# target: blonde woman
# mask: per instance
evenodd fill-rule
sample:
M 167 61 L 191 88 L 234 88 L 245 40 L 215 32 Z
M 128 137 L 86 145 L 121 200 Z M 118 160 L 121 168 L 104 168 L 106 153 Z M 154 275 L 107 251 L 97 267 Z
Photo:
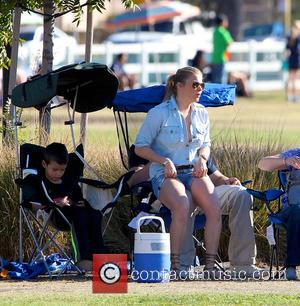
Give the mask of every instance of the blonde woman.
M 196 67 L 186 67 L 177 70 L 176 74 L 169 76 L 164 102 L 150 110 L 137 136 L 135 144 L 135 154 L 151 162 L 149 173 L 155 195 L 167 207 L 172 211 L 172 221 L 170 230 L 171 244 L 171 269 L 178 272 L 180 268 L 180 255 L 182 244 L 186 231 L 186 226 L 189 215 L 189 202 L 186 190 L 190 191 L 197 205 L 201 207 L 206 216 L 205 239 L 207 252 L 205 269 L 209 272 L 215 272 L 214 262 L 217 251 L 221 226 L 221 219 L 220 206 L 211 181 L 207 174 L 207 163 L 210 153 L 209 118 L 206 110 L 201 104 L 197 103 L 204 87 L 202 74 Z

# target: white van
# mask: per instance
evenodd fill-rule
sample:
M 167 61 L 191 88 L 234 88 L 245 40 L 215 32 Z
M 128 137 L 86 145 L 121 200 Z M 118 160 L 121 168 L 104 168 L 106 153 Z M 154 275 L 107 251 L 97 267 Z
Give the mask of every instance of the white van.
M 41 60 L 43 44 L 43 26 L 35 27 L 37 26 L 22 26 L 20 32 L 20 38 L 24 41 L 20 47 L 19 55 L 20 65 L 27 70 L 30 69 L 35 69 L 35 67 Z M 70 63 L 74 61 L 74 51 L 77 45 L 76 39 L 72 36 L 68 35 L 57 27 L 54 27 L 53 40 L 53 63 L 54 69 L 63 65 Z
M 171 20 L 155 23 L 157 24 L 151 25 L 139 26 L 117 32 L 108 36 L 107 41 L 114 43 L 130 43 L 153 42 L 164 42 L 188 44 L 197 44 L 198 48 L 210 52 L 212 40 L 212 28 L 205 28 L 200 21 L 196 18 L 185 19 L 178 15 Z

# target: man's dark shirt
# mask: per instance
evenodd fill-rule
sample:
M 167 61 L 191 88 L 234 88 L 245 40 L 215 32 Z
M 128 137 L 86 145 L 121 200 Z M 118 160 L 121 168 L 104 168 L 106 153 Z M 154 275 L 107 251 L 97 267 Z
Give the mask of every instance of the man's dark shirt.
M 213 174 L 214 172 L 218 170 L 213 161 L 213 157 L 212 159 L 211 154 L 207 162 L 208 174 L 209 175 Z

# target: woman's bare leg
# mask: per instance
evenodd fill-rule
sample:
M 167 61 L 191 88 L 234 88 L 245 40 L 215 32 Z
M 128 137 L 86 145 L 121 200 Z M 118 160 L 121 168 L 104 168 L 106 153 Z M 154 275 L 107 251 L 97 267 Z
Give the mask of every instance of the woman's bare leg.
M 214 186 L 209 177 L 207 176 L 200 178 L 194 178 L 191 188 L 192 195 L 197 205 L 202 208 L 206 217 L 205 234 L 205 240 L 206 250 L 207 254 L 217 254 L 222 223 L 221 215 L 221 211 L 219 201 L 214 191 Z
M 186 227 L 189 210 L 189 201 L 185 189 L 184 185 L 178 180 L 169 178 L 165 180 L 164 184 L 162 186 L 159 200 L 167 207 L 171 210 L 172 216 L 172 220 L 170 228 L 171 253 L 179 257 L 181 250 L 182 243 L 185 236 Z
M 297 71 L 296 69 L 292 69 L 288 72 L 287 89 L 287 98 L 293 98 L 296 94 L 296 88 L 295 84 L 297 79 Z

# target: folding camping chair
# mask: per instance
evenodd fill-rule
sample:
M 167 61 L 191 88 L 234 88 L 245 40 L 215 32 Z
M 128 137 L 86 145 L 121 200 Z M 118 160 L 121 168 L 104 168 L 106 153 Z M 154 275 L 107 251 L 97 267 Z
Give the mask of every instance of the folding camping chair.
M 54 203 L 48 194 L 41 176 L 42 167 L 41 164 L 43 157 L 44 147 L 26 143 L 20 146 L 20 158 L 21 176 L 16 179 L 16 183 L 20 187 L 19 222 L 19 231 L 20 255 L 23 256 L 23 223 L 25 223 L 30 233 L 30 235 L 34 243 L 34 247 L 29 257 L 29 265 L 42 260 L 44 264 L 49 276 L 52 277 L 52 271 L 50 271 L 46 260 L 45 252 L 49 247 L 54 246 L 58 249 L 62 259 L 66 259 L 64 266 L 59 272 L 57 276 L 65 272 L 69 264 L 76 272 L 83 273 L 75 264 L 73 260 L 59 244 L 56 240 L 58 234 L 62 231 L 71 231 L 72 227 L 70 222 L 58 207 Z M 43 202 L 39 203 L 26 201 L 23 196 L 27 186 L 26 181 L 30 175 L 43 196 Z M 65 174 L 78 179 L 82 175 L 83 169 L 83 165 L 73 152 L 69 156 L 69 162 Z M 63 227 L 57 227 L 52 220 L 55 214 L 61 218 L 66 225 Z M 83 156 L 83 148 L 81 144 L 77 149 Z M 50 226 L 54 231 L 49 231 Z M 32 203 L 35 208 L 32 208 Z
M 33 107 L 39 110 L 46 107 L 52 109 L 66 105 L 68 118 L 63 124 L 70 126 L 70 129 L 75 157 L 95 176 L 95 173 L 85 160 L 80 152 L 76 151 L 76 145 L 73 126 L 75 122 L 75 113 L 87 113 L 99 110 L 111 105 L 112 101 L 117 93 L 118 85 L 118 80 L 114 73 L 106 66 L 96 63 L 80 63 L 65 66 L 41 76 L 35 76 L 28 81 L 17 86 L 13 89 L 12 96 L 12 103 L 14 107 L 14 116 L 13 121 L 15 129 L 16 149 L 16 165 L 18 178 L 17 183 L 21 185 L 26 174 L 35 174 L 39 171 L 29 169 L 30 163 L 36 159 L 32 158 L 27 162 L 27 156 L 23 161 L 25 147 L 21 147 L 21 154 L 19 154 L 18 133 L 18 129 L 22 124 L 21 120 L 16 111 L 16 107 L 25 108 Z M 22 237 L 23 218 L 28 221 L 28 212 L 32 218 L 35 217 L 21 200 L 19 222 L 20 220 L 20 262 L 23 262 Z M 30 259 L 32 261 L 39 256 L 43 259 L 45 266 L 47 265 L 44 259 L 43 254 L 45 247 L 40 247 L 39 243 L 42 238 L 34 238 L 35 242 L 35 249 Z M 56 211 L 52 201 L 46 196 L 46 201 L 50 207 L 50 211 Z M 51 100 L 57 95 L 65 99 L 58 102 Z M 41 232 L 49 238 L 50 238 L 47 230 L 47 226 Z M 51 213 L 46 222 L 47 225 L 51 218 Z M 54 239 L 50 239 L 50 243 L 54 244 Z M 108 189 L 111 186 L 106 184 Z M 75 269 L 80 272 L 77 266 Z M 35 221 L 39 221 L 36 217 Z M 51 274 L 47 267 L 50 276 Z
M 113 102 L 113 108 L 119 142 L 120 155 L 125 169 L 130 169 L 132 165 L 131 161 L 132 151 L 130 144 L 132 143 L 130 136 L 128 125 L 128 113 L 144 113 L 149 111 L 153 107 L 159 104 L 163 101 L 166 86 L 160 85 L 146 88 L 124 91 L 117 94 Z M 200 98 L 199 102 L 205 106 L 217 107 L 218 106 L 233 105 L 235 98 L 235 85 L 206 84 L 205 88 Z M 131 199 L 133 199 L 133 191 L 141 203 L 136 207 L 131 207 L 135 210 L 150 210 L 152 202 L 150 194 L 152 191 L 146 181 L 137 186 L 133 186 L 131 194 Z M 143 209 L 140 205 L 144 204 L 142 198 L 147 199 L 147 204 Z M 197 218 L 202 218 L 202 222 L 198 222 L 204 227 L 204 216 L 200 216 Z M 198 241 L 199 246 L 203 246 L 203 243 Z
M 268 213 L 269 213 L 268 218 L 271 225 L 267 228 L 267 236 L 270 246 L 271 250 L 270 261 L 270 270 L 269 268 L 270 276 L 270 280 L 272 277 L 272 271 L 275 263 L 276 268 L 276 272 L 275 277 L 278 278 L 280 277 L 280 272 L 286 268 L 284 266 L 281 270 L 279 267 L 279 257 L 280 229 L 284 229 L 284 226 L 280 220 L 275 216 L 284 208 L 281 201 L 282 197 L 287 191 L 287 185 L 288 181 L 287 178 L 288 170 L 279 170 L 278 175 L 279 187 L 270 189 L 263 191 L 254 190 L 249 188 L 247 190 L 253 197 L 265 203 Z M 275 201 L 277 201 L 277 205 L 273 208 L 271 204 Z

